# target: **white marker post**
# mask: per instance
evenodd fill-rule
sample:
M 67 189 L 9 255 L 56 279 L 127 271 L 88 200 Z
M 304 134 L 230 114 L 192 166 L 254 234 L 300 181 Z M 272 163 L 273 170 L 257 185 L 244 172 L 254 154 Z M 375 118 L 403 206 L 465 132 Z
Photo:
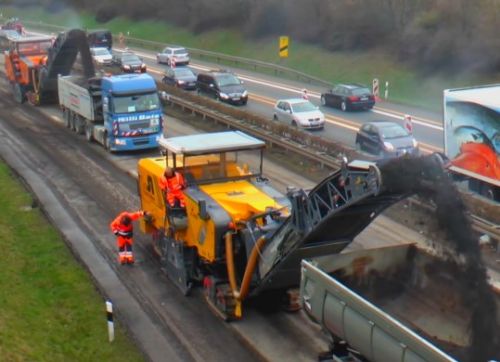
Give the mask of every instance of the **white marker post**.
M 380 93 L 379 86 L 379 80 L 378 78 L 374 78 L 372 84 L 372 92 L 376 100 L 379 100 Z
M 389 82 L 387 81 L 386 80 L 385 87 L 385 97 L 386 101 L 388 99 L 389 89 L 388 90 L 389 86 Z
M 112 302 L 108 300 L 107 302 L 106 300 L 106 305 L 108 332 L 109 342 L 113 342 L 114 338 L 114 330 L 113 313 L 113 309 Z

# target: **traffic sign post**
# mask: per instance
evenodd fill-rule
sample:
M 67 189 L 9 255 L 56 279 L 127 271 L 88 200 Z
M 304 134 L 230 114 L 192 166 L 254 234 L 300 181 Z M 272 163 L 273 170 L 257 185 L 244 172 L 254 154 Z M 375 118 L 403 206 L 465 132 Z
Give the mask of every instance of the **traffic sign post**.
M 374 96 L 377 101 L 380 100 L 380 93 L 379 84 L 379 80 L 378 78 L 374 78 L 373 80 L 372 87 L 372 92 Z
M 410 115 L 406 114 L 404 117 L 404 126 L 407 131 L 411 134 L 413 133 L 413 126 L 412 117 Z
M 287 36 L 280 36 L 279 41 L 279 54 L 280 58 L 287 58 L 289 53 L 288 51 L 289 47 L 289 37 Z

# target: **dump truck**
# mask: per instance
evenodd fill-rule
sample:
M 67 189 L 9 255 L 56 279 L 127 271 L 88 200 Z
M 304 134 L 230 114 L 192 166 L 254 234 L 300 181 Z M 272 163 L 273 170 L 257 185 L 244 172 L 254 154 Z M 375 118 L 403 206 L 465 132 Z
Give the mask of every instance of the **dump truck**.
M 312 260 L 302 260 L 301 297 L 304 312 L 315 322 L 319 323 L 331 337 L 331 349 L 320 354 L 324 360 L 349 361 L 369 360 L 374 362 L 397 361 L 448 362 L 462 360 L 470 343 L 468 325 L 471 313 L 463 304 L 454 277 L 442 269 L 436 269 L 436 257 L 412 244 L 403 244 L 381 248 L 351 251 Z
M 34 105 L 57 103 L 57 75 L 70 75 L 78 55 L 81 63 L 83 76 L 88 79 L 95 76 L 95 71 L 87 40 L 87 35 L 84 30 L 74 29 L 60 34 L 55 38 L 48 36 L 21 37 L 10 41 L 9 48 L 5 53 L 5 69 L 7 78 L 12 88 L 14 99 L 19 103 L 23 103 L 27 100 Z
M 500 84 L 488 85 L 444 90 L 444 148 L 446 157 L 450 160 L 449 170 L 457 180 L 467 182 L 469 189 L 490 199 L 500 202 Z
M 89 142 L 96 141 L 104 146 L 108 151 L 121 151 L 145 149 L 158 147 L 158 142 L 162 134 L 162 108 L 154 79 L 149 75 L 145 74 L 139 75 L 119 75 L 88 78 L 77 76 L 58 76 L 58 97 L 60 106 L 66 126 L 79 134 L 84 134 Z

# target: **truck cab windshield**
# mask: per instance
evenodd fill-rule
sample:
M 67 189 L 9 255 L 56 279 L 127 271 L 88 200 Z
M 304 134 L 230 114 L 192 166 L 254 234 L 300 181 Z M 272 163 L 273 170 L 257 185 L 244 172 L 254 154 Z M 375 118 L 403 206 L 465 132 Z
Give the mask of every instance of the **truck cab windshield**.
M 122 96 L 114 96 L 113 99 L 114 113 L 132 113 L 157 110 L 160 108 L 160 101 L 158 96 L 156 92 L 143 94 Z

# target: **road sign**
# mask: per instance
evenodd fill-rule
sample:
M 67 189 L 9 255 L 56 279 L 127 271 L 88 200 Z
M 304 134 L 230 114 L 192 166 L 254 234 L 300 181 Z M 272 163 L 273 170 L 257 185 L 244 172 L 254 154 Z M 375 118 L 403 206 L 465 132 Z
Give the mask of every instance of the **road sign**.
M 289 41 L 289 37 L 287 36 L 280 36 L 279 41 L 279 54 L 280 58 L 287 58 L 288 56 Z

